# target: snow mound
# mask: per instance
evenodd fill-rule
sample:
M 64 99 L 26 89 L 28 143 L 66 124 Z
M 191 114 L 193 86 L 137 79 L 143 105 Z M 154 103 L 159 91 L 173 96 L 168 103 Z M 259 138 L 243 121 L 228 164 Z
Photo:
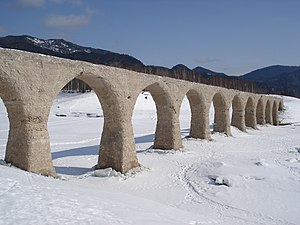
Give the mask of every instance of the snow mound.
M 117 171 L 111 168 L 107 168 L 103 169 L 100 169 L 96 170 L 93 172 L 93 176 L 98 177 L 116 177 L 120 174 Z
M 232 180 L 231 180 L 228 178 L 220 176 L 208 176 L 208 178 L 210 178 L 213 182 L 214 185 L 224 185 L 228 187 L 231 187 L 232 185 Z

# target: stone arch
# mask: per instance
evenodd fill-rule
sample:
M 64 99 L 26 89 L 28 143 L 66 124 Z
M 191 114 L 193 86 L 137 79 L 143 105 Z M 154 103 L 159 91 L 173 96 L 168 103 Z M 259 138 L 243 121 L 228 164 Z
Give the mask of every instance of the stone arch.
M 218 132 L 223 132 L 229 136 L 231 135 L 230 124 L 229 109 L 227 105 L 226 100 L 223 94 L 219 92 L 217 92 L 213 97 L 212 101 L 214 106 L 214 122 L 213 131 Z
M 76 77 L 88 82 L 94 89 L 105 112 L 106 126 L 102 134 L 101 147 L 102 161 L 98 162 L 97 168 L 112 167 L 119 171 L 124 172 L 138 165 L 136 155 L 131 120 L 134 99 L 131 94 L 143 85 L 157 95 L 156 105 L 159 116 L 159 121 L 156 127 L 156 136 L 161 138 L 155 141 L 155 145 L 164 149 L 176 149 L 181 147 L 179 119 L 180 98 L 185 90 L 192 86 L 205 91 L 205 95 L 210 95 L 213 91 L 215 95 L 208 98 L 209 103 L 212 99 L 215 107 L 215 131 L 224 132 L 230 135 L 229 101 L 224 95 L 229 98 L 237 92 L 223 88 L 209 86 L 201 84 L 193 84 L 165 77 L 158 77 L 110 67 L 43 56 L 37 54 L 6 50 L 0 50 L 2 62 L 0 70 L 0 95 L 6 106 L 10 122 L 10 129 L 5 159 L 13 165 L 29 171 L 45 175 L 56 175 L 52 163 L 47 123 L 50 109 L 53 101 L 60 90 L 68 81 Z M 279 101 L 278 98 L 263 96 L 263 114 L 272 125 L 273 121 L 272 114 L 274 107 L 274 101 Z M 162 92 L 165 98 L 160 98 Z M 79 71 L 93 71 L 89 73 Z M 114 76 L 116 72 L 120 76 Z M 100 73 L 100 76 L 94 75 Z
M 155 132 L 154 143 L 153 148 L 167 150 L 174 149 L 176 150 L 182 148 L 182 144 L 181 140 L 179 118 L 179 106 L 175 105 L 167 88 L 163 83 L 153 82 L 155 83 L 148 84 L 142 88 L 137 91 L 135 95 L 135 103 L 139 93 L 140 93 L 144 90 L 148 91 L 152 96 L 155 103 L 157 116 L 157 122 Z
M 255 106 L 254 99 L 250 96 L 247 101 L 245 109 L 245 122 L 247 127 L 250 127 L 256 129 L 256 123 L 257 125 L 256 118 L 256 111 Z
M 102 105 L 104 113 L 109 111 L 109 107 L 117 103 L 116 92 L 109 81 L 99 74 L 96 75 L 92 73 L 83 73 L 79 74 L 72 74 L 68 76 L 63 80 L 56 85 L 55 89 L 54 94 L 52 97 L 53 101 L 55 98 L 65 85 L 75 78 L 80 80 L 84 82 L 89 85 L 96 94 L 100 103 Z
M 210 140 L 211 138 L 210 134 L 209 121 L 209 108 L 205 103 L 204 97 L 197 91 L 193 89 L 190 89 L 186 94 L 187 97 L 190 105 L 191 113 L 190 134 L 189 136 L 195 138 L 207 139 Z
M 277 126 L 278 124 L 279 126 L 278 113 L 277 115 L 278 109 L 278 105 L 276 101 L 273 102 L 272 111 L 272 119 L 273 125 Z
M 267 100 L 266 104 L 265 113 L 265 117 L 266 123 L 273 125 L 272 124 L 272 112 L 270 100 Z
M 256 108 L 256 117 L 257 123 L 262 125 L 265 124 L 265 112 L 264 108 L 263 99 L 261 98 L 259 98 L 258 101 Z
M 245 115 L 244 104 L 243 105 L 242 100 L 240 96 L 241 95 L 235 95 L 232 101 L 232 114 L 231 125 L 236 127 L 242 131 L 246 131 L 245 119 Z
M 57 93 L 71 80 L 74 78 L 81 80 L 90 86 L 97 96 L 102 108 L 104 117 L 103 130 L 101 136 L 97 168 L 105 168 L 110 167 L 123 173 L 133 168 L 138 166 L 138 162 L 136 154 L 133 133 L 131 123 L 130 110 L 127 110 L 126 104 L 123 97 L 119 94 L 121 88 L 114 87 L 111 82 L 103 77 L 102 74 L 82 73 L 79 76 L 71 77 L 60 84 Z

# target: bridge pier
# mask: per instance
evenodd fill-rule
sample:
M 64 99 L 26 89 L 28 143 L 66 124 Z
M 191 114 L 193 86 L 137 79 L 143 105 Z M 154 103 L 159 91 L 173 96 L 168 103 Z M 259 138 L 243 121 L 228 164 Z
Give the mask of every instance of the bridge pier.
M 272 113 L 272 118 L 273 122 L 272 120 L 274 126 L 278 126 L 279 125 L 278 114 L 278 103 L 277 105 L 275 101 L 273 102 Z
M 256 129 L 257 127 L 256 115 L 256 111 L 254 101 L 251 97 L 249 97 L 246 105 L 245 112 L 245 122 L 247 127 L 252 127 L 250 128 Z
M 179 114 L 180 109 L 177 106 L 169 104 L 170 105 L 158 105 L 157 103 L 157 122 L 155 134 L 154 145 L 153 147 L 156 149 L 170 150 L 172 149 L 177 150 L 183 147 L 182 145 L 180 129 Z
M 191 117 L 190 132 L 189 136 L 193 138 L 197 138 L 211 140 L 210 126 L 209 121 L 209 110 L 210 104 L 204 101 L 204 97 L 202 97 L 199 93 L 194 90 L 192 90 L 187 93 L 187 98 L 188 98 L 191 110 Z
M 192 110 L 191 124 L 190 131 L 190 137 L 195 138 L 197 138 L 211 140 L 211 136 L 209 120 L 209 108 L 207 109 L 202 108 L 201 112 L 196 109 Z
M 139 166 L 136 154 L 135 144 L 131 120 L 131 116 L 128 111 L 121 112 L 113 106 L 110 110 L 105 112 L 105 116 L 103 130 L 101 138 L 99 153 L 98 163 L 97 168 L 106 168 L 110 167 L 120 172 L 124 173 L 135 167 Z
M 233 99 L 232 104 L 232 110 L 233 110 L 232 114 L 231 125 L 236 127 L 240 130 L 244 132 L 246 131 L 245 116 L 245 104 L 242 100 L 237 94 Z
M 272 113 L 271 104 L 269 100 L 267 100 L 265 111 L 265 117 L 266 123 L 271 124 L 272 126 L 273 122 Z
M 231 136 L 230 119 L 229 110 L 229 106 L 225 99 L 220 93 L 216 93 L 213 98 L 213 103 L 215 112 L 214 115 L 214 124 L 213 131 L 216 132 L 222 132 L 226 134 L 227 136 Z
M 41 101 L 35 98 L 36 101 L 27 102 L 17 101 L 11 101 L 6 104 L 9 113 L 10 121 L 10 128 L 5 157 L 5 161 L 15 166 L 28 171 L 48 176 L 56 176 L 56 173 L 52 163 L 51 152 L 47 128 L 48 112 L 38 110 L 38 106 L 34 103 Z
M 265 108 L 262 98 L 259 98 L 258 103 L 257 101 L 256 112 L 256 116 L 257 124 L 265 125 L 264 124 L 266 123 L 265 116 Z

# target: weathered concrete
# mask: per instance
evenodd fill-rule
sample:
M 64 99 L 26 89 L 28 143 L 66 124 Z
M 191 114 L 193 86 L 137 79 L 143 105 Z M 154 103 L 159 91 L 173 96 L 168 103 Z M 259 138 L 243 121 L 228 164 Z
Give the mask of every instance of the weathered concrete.
M 272 116 L 272 111 L 271 104 L 270 100 L 267 100 L 265 111 L 265 117 L 266 123 L 271 124 L 272 124 L 273 121 Z
M 279 126 L 279 122 L 277 114 L 278 110 L 279 106 L 278 108 L 278 103 L 275 101 L 273 101 L 272 114 L 272 124 L 277 126 L 278 124 Z
M 250 96 L 246 104 L 245 115 L 245 122 L 247 127 L 250 127 L 256 129 L 257 122 L 256 119 L 256 109 L 254 101 L 252 97 Z
M 204 97 L 200 93 L 193 89 L 190 89 L 186 94 L 190 104 L 191 110 L 191 116 L 190 133 L 190 137 L 211 140 L 211 136 L 209 124 L 209 116 L 210 102 L 206 101 L 205 101 Z
M 226 102 L 226 98 L 222 92 L 219 92 L 215 94 L 212 101 L 213 101 L 214 109 L 214 123 L 213 130 L 216 132 L 223 132 L 229 136 L 231 135 L 229 109 L 231 105 L 227 100 Z
M 265 116 L 265 107 L 264 102 L 262 97 L 258 99 L 257 104 L 256 111 L 256 115 L 257 123 L 262 125 L 266 123 Z
M 103 109 L 104 115 L 104 123 L 99 152 L 98 168 L 111 167 L 121 172 L 125 172 L 139 165 L 136 154 L 132 122 L 132 115 L 137 98 L 143 89 L 150 92 L 155 102 L 157 111 L 157 121 L 154 144 L 154 148 L 167 149 L 182 149 L 182 144 L 180 132 L 179 114 L 183 98 L 187 96 L 191 109 L 191 122 L 190 137 L 205 139 L 211 140 L 209 121 L 209 109 L 212 103 L 215 110 L 213 131 L 231 135 L 229 108 L 233 107 L 231 123 L 242 131 L 246 131 L 246 126 L 256 128 L 257 123 L 262 124 L 267 123 L 278 125 L 277 111 L 283 108 L 283 103 L 281 99 L 273 97 L 249 93 L 164 77 L 140 73 L 128 70 L 70 60 L 13 50 L 0 49 L 0 96 L 6 106 L 10 123 L 10 128 L 6 152 L 5 160 L 22 169 L 45 175 L 55 176 L 55 171 L 52 162 L 47 124 L 49 114 L 52 104 L 62 87 L 75 77 L 87 83 L 96 93 Z
M 242 131 L 246 131 L 245 116 L 245 100 L 239 95 L 237 95 L 233 98 L 232 103 L 232 115 L 231 124 L 236 127 Z

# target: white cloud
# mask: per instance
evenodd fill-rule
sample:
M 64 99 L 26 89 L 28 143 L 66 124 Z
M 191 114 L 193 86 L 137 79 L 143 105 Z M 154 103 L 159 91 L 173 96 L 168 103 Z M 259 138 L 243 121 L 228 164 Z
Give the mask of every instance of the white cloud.
M 45 18 L 44 23 L 47 27 L 58 28 L 76 28 L 88 25 L 89 24 L 91 20 L 93 15 L 97 13 L 87 7 L 86 8 L 83 14 L 79 15 L 69 14 L 71 15 L 51 15 Z
M 16 3 L 18 6 L 27 7 L 40 7 L 44 5 L 45 4 L 45 0 L 17 0 Z
M 54 15 L 46 17 L 45 21 L 44 22 L 47 27 L 60 28 L 75 28 L 87 25 L 89 24 L 91 19 L 91 15 L 90 14 L 86 14 L 84 15 Z

